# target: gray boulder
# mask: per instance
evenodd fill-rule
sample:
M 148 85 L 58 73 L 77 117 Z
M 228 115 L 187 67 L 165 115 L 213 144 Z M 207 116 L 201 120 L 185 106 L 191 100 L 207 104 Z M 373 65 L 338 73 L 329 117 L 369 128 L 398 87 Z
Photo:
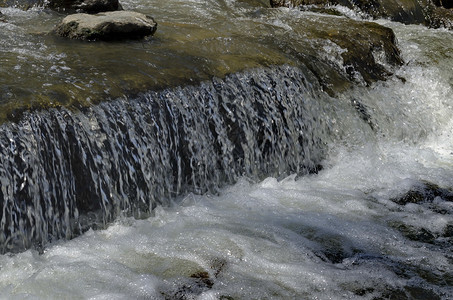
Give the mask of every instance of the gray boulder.
M 87 14 L 75 14 L 65 17 L 60 24 L 56 27 L 55 31 L 57 35 L 73 39 L 88 40 L 112 40 L 135 39 L 140 39 L 154 34 L 157 28 L 157 24 L 153 18 L 137 12 L 129 11 L 115 11 L 113 12 L 106 12 L 93 15 Z

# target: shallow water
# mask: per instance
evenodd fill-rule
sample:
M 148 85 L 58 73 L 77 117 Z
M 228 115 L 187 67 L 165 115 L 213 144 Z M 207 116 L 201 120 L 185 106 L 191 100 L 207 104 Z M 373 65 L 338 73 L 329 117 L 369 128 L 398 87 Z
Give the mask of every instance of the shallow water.
M 176 0 L 171 2 L 153 1 L 140 2 L 122 1 L 125 9 L 133 9 L 153 16 L 158 22 L 158 32 L 151 38 L 143 41 L 114 43 L 84 43 L 69 41 L 55 37 L 51 32 L 64 16 L 41 8 L 34 8 L 25 12 L 15 8 L 1 8 L 5 22 L 0 22 L 0 60 L 2 67 L 0 71 L 1 85 L 0 102 L 3 120 L 16 108 L 51 107 L 63 105 L 83 106 L 140 92 L 150 89 L 158 89 L 192 83 L 248 68 L 290 62 L 291 58 L 278 49 L 278 42 L 264 40 L 269 36 L 275 34 L 278 27 L 271 25 L 269 20 L 260 18 L 260 8 L 239 2 L 231 1 L 213 1 L 205 2 Z
M 64 106 L 81 108 L 105 101 L 128 97 L 150 90 L 156 90 L 190 84 L 197 84 L 214 76 L 222 78 L 226 75 L 248 69 L 286 64 L 294 66 L 308 65 L 318 73 L 329 89 L 334 85 L 341 85 L 347 76 L 340 54 L 345 52 L 343 41 L 349 46 L 350 40 L 334 32 L 334 38 L 330 37 L 332 26 L 363 28 L 364 24 L 348 22 L 345 18 L 284 9 L 270 9 L 266 1 L 165 1 L 138 1 L 122 1 L 124 8 L 139 11 L 154 17 L 158 24 L 158 28 L 154 36 L 144 40 L 108 43 L 71 41 L 57 37 L 52 32 L 64 15 L 41 8 L 33 8 L 27 11 L 11 8 L 0 8 L 3 15 L 0 24 L 0 123 L 9 120 L 18 121 L 24 111 Z
M 322 94 L 317 98 L 319 106 L 312 112 L 321 112 L 329 134 L 320 136 L 329 151 L 322 163 L 324 169 L 318 173 L 299 177 L 291 176 L 279 181 L 273 177 L 257 182 L 242 177 L 235 185 L 222 188 L 217 195 L 187 195 L 177 199 L 168 208 L 156 207 L 151 217 L 142 219 L 121 218 L 104 230 L 89 231 L 71 241 L 57 241 L 47 247 L 41 255 L 35 250 L 0 257 L 0 296 L 9 299 L 55 299 L 59 298 L 94 299 L 379 299 L 392 297 L 402 299 L 453 299 L 453 261 L 452 250 L 453 203 L 448 191 L 416 203 L 397 204 L 398 200 L 409 191 L 430 183 L 449 190 L 453 187 L 452 115 L 453 85 L 453 32 L 379 21 L 395 30 L 405 64 L 388 81 L 376 83 L 369 87 L 357 87 L 334 98 Z M 281 9 L 281 14 L 294 13 Z M 196 4 L 187 7 L 196 10 Z

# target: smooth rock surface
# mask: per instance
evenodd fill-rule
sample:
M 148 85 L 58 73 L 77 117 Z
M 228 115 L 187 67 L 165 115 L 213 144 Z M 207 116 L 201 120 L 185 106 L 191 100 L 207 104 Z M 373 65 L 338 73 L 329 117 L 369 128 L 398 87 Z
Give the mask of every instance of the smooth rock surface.
M 73 39 L 90 40 L 111 40 L 134 39 L 139 39 L 148 36 L 153 35 L 157 28 L 157 23 L 150 17 L 140 13 L 129 11 L 117 11 L 115 12 L 106 12 L 93 15 L 87 14 L 76 14 L 70 15 L 63 19 L 61 23 L 57 27 L 55 31 L 57 35 Z

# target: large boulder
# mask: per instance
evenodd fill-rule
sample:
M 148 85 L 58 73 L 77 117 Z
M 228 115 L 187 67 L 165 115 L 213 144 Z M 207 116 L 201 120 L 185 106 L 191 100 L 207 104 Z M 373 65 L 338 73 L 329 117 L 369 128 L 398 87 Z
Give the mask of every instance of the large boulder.
M 116 11 L 114 12 L 106 12 L 93 15 L 87 14 L 75 14 L 65 17 L 57 27 L 55 31 L 57 35 L 73 39 L 88 40 L 111 40 L 134 39 L 139 39 L 148 36 L 153 35 L 157 28 L 157 24 L 153 18 L 140 13 L 129 11 Z
M 123 10 L 118 0 L 49 0 L 47 3 L 47 7 L 57 11 L 69 13 L 73 13 L 75 12 L 80 13 L 84 13 L 95 14 L 101 12 Z

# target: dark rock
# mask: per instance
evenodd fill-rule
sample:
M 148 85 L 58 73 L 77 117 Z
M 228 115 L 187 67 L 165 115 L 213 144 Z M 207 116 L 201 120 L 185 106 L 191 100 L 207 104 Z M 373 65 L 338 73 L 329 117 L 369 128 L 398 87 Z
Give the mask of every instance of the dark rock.
M 269 0 L 239 0 L 239 2 L 243 2 L 248 4 L 252 6 L 261 7 L 270 7 L 270 3 Z
M 0 7 L 13 7 L 18 8 L 23 10 L 27 10 L 33 7 L 40 7 L 44 6 L 44 0 L 0 0 Z
M 95 14 L 101 12 L 123 10 L 118 0 L 50 0 L 47 5 L 50 8 L 57 11 L 71 13 L 84 13 Z
M 217 278 L 225 267 L 227 263 L 224 259 L 219 258 L 213 260 L 210 267 L 211 272 L 206 271 L 204 270 L 198 271 L 190 275 L 189 278 L 180 278 L 180 286 L 178 286 L 176 290 L 172 290 L 162 291 L 161 294 L 164 299 L 172 300 L 177 299 L 194 299 L 202 293 L 213 288 L 214 284 L 214 279 Z M 227 296 L 221 296 L 220 299 L 232 299 L 231 297 Z
M 435 28 L 441 28 L 443 27 L 448 29 L 453 30 L 453 9 L 447 9 L 440 7 L 434 7 L 430 9 L 427 17 L 429 26 Z
M 373 131 L 375 129 L 375 125 L 372 120 L 371 115 L 368 111 L 368 108 L 359 101 L 360 100 L 355 99 L 351 99 L 351 103 L 358 113 L 360 118 L 368 124 Z
M 14 7 L 22 9 L 27 10 L 32 7 L 46 7 L 56 11 L 68 13 L 88 13 L 93 14 L 101 12 L 122 10 L 122 6 L 120 4 L 118 0 L 51 0 L 47 1 L 43 0 L 0 0 L 0 7 Z
M 271 7 L 305 7 L 310 10 L 319 10 L 319 7 L 328 7 L 332 5 L 342 5 L 352 9 L 358 10 L 365 13 L 374 18 L 386 18 L 406 24 L 422 24 L 436 28 L 440 27 L 453 28 L 453 13 L 449 8 L 453 7 L 453 1 L 445 0 L 355 0 L 271 0 Z
M 129 11 L 117 11 L 115 12 L 107 12 L 94 15 L 84 14 L 76 14 L 67 16 L 57 27 L 55 31 L 57 35 L 73 39 L 88 40 L 111 40 L 134 39 L 139 39 L 148 36 L 153 35 L 157 28 L 157 23 L 150 17 L 140 13 Z
M 453 8 L 453 1 L 449 0 L 433 0 L 433 2 L 436 6 L 441 7 L 447 8 L 448 9 Z
M 396 46 L 396 39 L 392 30 L 386 27 L 370 22 L 355 22 L 339 21 L 337 28 L 329 28 L 326 33 L 326 37 L 342 48 L 348 50 L 341 54 L 346 72 L 350 79 L 354 79 L 358 72 L 366 83 L 370 83 L 379 80 L 383 80 L 390 74 L 388 70 L 375 59 L 375 53 L 382 53 L 390 65 L 401 65 L 402 61 L 399 55 L 399 51 Z M 320 25 L 317 29 L 313 29 L 319 32 L 322 30 Z M 352 30 L 353 27 L 358 30 Z
M 403 205 L 410 203 L 416 203 L 431 202 L 437 197 L 439 197 L 445 201 L 453 201 L 453 193 L 450 189 L 442 188 L 435 184 L 427 182 L 421 182 L 420 184 L 415 186 L 409 191 L 397 198 L 391 199 L 392 201 L 397 203 Z
M 392 72 L 392 67 L 400 66 L 403 62 L 398 50 L 394 33 L 391 29 L 373 22 L 357 21 L 342 17 L 336 17 L 321 15 L 317 15 L 316 18 L 297 18 L 297 24 L 293 27 L 293 31 L 302 31 L 305 39 L 296 43 L 289 41 L 279 41 L 279 46 L 284 52 L 297 58 L 312 71 L 324 90 L 331 95 L 344 91 L 356 83 L 368 85 L 379 80 L 385 80 Z M 324 46 L 330 47 L 331 51 L 335 51 L 335 55 L 326 55 L 326 50 Z
M 441 300 L 441 297 L 434 292 L 433 290 L 426 288 L 418 286 L 407 286 L 406 289 L 409 294 L 411 299 L 426 299 L 437 300 Z
M 449 238 L 453 238 L 453 224 L 447 224 L 445 228 L 443 233 L 443 237 Z

